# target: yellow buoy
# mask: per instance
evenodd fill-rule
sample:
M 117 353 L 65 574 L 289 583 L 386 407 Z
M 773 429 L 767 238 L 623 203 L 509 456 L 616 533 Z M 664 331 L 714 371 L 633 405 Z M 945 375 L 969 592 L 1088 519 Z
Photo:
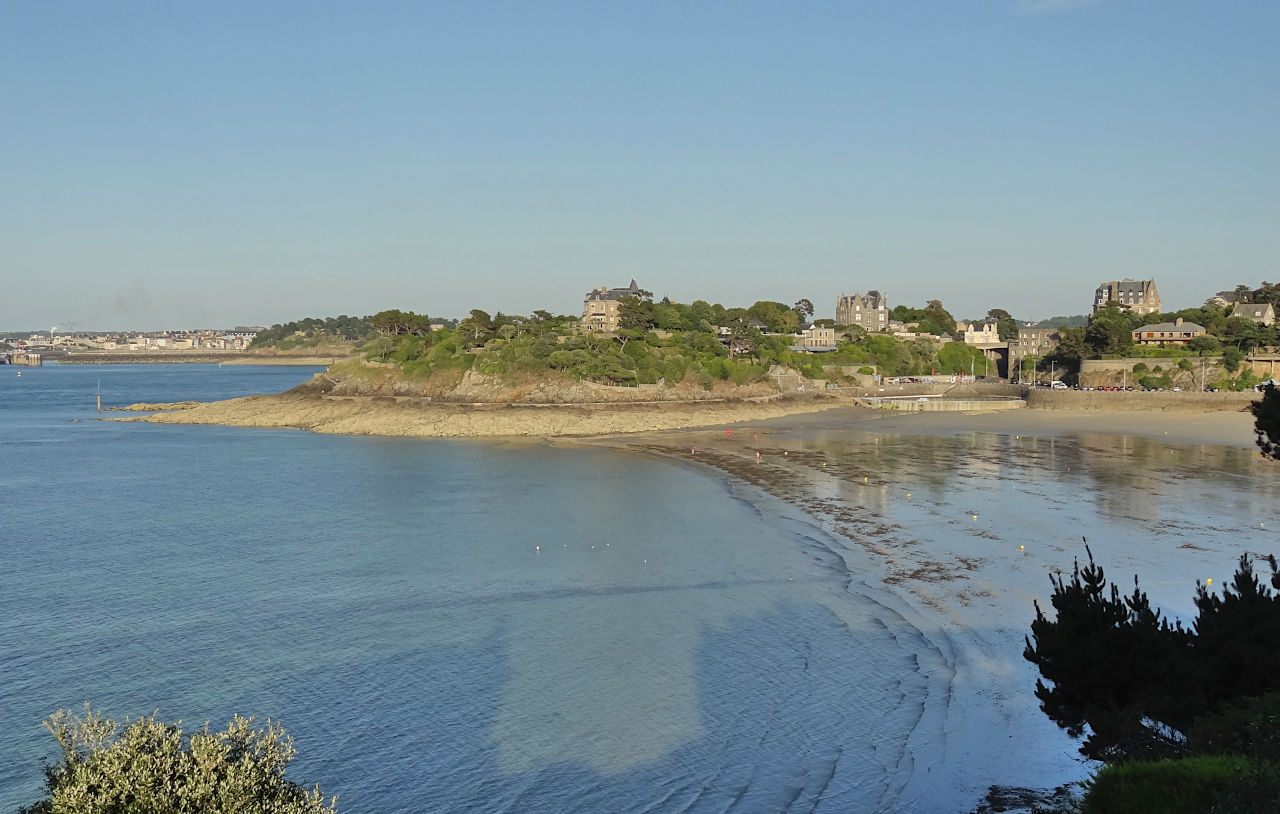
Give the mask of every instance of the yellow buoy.
M 1213 578 L 1208 578 L 1206 581 L 1207 585 L 1212 585 L 1213 580 L 1211 579 Z

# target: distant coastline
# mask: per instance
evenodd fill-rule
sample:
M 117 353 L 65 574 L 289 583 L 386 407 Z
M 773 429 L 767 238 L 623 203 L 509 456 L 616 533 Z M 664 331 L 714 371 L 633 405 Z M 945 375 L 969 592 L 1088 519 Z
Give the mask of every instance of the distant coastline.
M 343 360 L 343 356 L 302 355 L 281 353 L 261 354 L 232 351 L 173 350 L 169 351 L 116 351 L 69 353 L 59 356 L 44 356 L 45 361 L 61 364 L 222 364 L 288 366 L 327 366 Z

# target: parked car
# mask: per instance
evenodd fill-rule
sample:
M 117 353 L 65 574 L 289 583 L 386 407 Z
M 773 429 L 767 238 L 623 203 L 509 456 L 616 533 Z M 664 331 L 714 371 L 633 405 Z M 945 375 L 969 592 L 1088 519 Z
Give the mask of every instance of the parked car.
M 1065 390 L 1069 389 L 1065 383 L 1061 381 L 1054 381 L 1050 385 L 1051 389 L 1058 390 Z

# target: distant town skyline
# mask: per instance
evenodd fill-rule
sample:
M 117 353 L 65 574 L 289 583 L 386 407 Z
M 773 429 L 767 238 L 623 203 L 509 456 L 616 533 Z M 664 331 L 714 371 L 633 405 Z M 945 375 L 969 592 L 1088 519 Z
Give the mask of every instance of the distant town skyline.
M 1166 310 L 1195 306 L 1220 289 L 1274 279 L 1280 247 L 1278 64 L 1273 45 L 1280 5 L 1252 0 L 1224 5 L 1175 0 L 978 0 L 970 3 L 718 4 L 548 2 L 528 5 L 306 2 L 120 5 L 56 0 L 0 6 L 0 280 L 0 331 L 224 328 L 400 308 L 453 318 L 469 310 L 576 313 L 588 289 L 637 281 L 658 296 L 746 305 L 758 300 L 812 300 L 818 317 L 832 317 L 837 296 L 879 289 L 893 306 L 939 299 L 961 320 L 1001 308 L 1026 321 L 1088 312 L 1103 280 L 1156 278 Z

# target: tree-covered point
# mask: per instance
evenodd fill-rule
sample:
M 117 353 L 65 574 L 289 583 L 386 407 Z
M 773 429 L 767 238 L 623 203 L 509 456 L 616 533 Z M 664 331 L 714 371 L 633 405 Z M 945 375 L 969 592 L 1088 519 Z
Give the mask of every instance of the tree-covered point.
M 698 300 L 690 304 L 656 303 L 640 298 L 623 298 L 619 304 L 619 329 L 610 334 L 581 331 L 578 318 L 538 312 L 526 317 L 474 310 L 455 327 L 425 332 L 412 318 L 392 321 L 362 349 L 370 361 L 397 362 L 408 376 L 427 377 L 441 371 L 473 370 L 494 375 L 551 373 L 612 385 L 691 383 L 710 388 L 716 380 L 745 384 L 763 379 L 771 365 L 787 366 L 817 380 L 833 376 L 823 366 L 842 365 L 871 366 L 883 375 L 918 375 L 941 373 L 996 372 L 979 350 L 960 343 L 941 343 L 925 338 L 902 342 L 890 336 L 849 330 L 841 334 L 834 352 L 812 353 L 793 349 L 805 309 L 801 300 L 799 310 L 774 302 L 758 302 L 747 308 L 731 308 Z
M 337 317 L 319 318 L 308 318 L 297 321 L 275 325 L 259 331 L 249 346 L 251 349 L 259 348 L 301 345 L 321 340 L 362 341 L 370 338 L 376 333 L 370 318 L 366 316 L 356 317 L 342 315 Z

